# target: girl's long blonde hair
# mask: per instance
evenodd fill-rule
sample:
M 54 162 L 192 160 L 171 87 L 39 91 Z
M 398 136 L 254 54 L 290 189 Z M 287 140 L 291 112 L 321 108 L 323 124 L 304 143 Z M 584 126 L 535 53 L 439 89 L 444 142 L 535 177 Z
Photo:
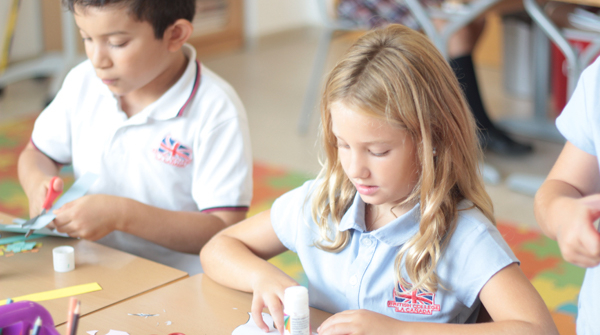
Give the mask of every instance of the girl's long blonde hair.
M 420 171 L 418 183 L 404 203 L 420 202 L 420 224 L 418 233 L 401 247 L 396 257 L 395 272 L 399 281 L 408 284 L 401 272 L 402 259 L 413 290 L 424 289 L 433 292 L 441 284 L 435 272 L 436 266 L 444 247 L 454 230 L 458 214 L 457 204 L 467 198 L 494 223 L 492 203 L 484 188 L 478 164 L 482 156 L 476 134 L 476 125 L 459 85 L 449 65 L 429 40 L 420 33 L 400 25 L 390 25 L 385 28 L 372 31 L 361 37 L 350 49 L 329 75 L 321 103 L 322 140 L 324 148 L 323 166 L 318 178 L 320 182 L 313 195 L 312 218 L 319 225 L 321 239 L 315 244 L 324 250 L 335 252 L 342 250 L 349 243 L 350 231 L 340 232 L 337 228 L 342 217 L 352 203 L 357 191 L 342 169 L 332 128 L 330 108 L 333 103 L 341 102 L 371 116 L 387 120 L 390 124 L 405 129 L 415 142 Z M 332 220 L 335 230 L 330 227 L 327 220 Z

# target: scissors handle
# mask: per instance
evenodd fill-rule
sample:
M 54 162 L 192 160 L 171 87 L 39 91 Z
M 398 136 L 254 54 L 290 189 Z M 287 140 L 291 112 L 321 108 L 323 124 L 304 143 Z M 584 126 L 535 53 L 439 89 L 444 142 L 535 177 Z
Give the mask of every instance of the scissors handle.
M 54 190 L 54 186 L 53 188 L 54 182 L 59 178 L 56 176 L 51 179 L 44 203 L 43 204 L 43 208 L 47 211 L 51 208 L 54 201 L 61 192 L 62 191 L 58 191 Z

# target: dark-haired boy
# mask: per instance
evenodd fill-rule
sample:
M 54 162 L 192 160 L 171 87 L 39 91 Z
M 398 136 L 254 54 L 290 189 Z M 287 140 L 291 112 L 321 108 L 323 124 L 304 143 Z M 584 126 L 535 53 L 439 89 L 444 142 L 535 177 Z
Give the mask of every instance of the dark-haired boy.
M 49 185 L 51 178 L 57 174 L 61 165 L 72 164 L 76 178 L 90 171 L 101 176 L 86 196 L 65 205 L 55 212 L 57 216 L 53 223 L 57 230 L 75 237 L 93 240 L 194 274 L 202 271 L 197 254 L 206 241 L 222 228 L 239 221 L 245 217 L 252 195 L 252 166 L 248 127 L 244 109 L 234 90 L 220 78 L 197 62 L 194 48 L 185 43 L 193 31 L 191 21 L 195 11 L 195 0 L 69 0 L 63 2 L 74 14 L 89 59 L 76 67 L 70 72 L 55 99 L 37 119 L 30 142 L 19 158 L 19 178 L 30 202 L 30 215 L 39 214 L 48 187 L 62 188 L 62 181 Z

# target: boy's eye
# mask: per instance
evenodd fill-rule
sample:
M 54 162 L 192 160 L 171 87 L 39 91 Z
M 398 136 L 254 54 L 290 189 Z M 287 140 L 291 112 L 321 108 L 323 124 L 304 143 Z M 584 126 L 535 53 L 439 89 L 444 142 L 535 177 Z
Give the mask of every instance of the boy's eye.
M 118 48 L 123 47 L 128 43 L 126 40 L 125 42 L 121 42 L 113 43 L 109 42 L 109 46 L 113 48 Z

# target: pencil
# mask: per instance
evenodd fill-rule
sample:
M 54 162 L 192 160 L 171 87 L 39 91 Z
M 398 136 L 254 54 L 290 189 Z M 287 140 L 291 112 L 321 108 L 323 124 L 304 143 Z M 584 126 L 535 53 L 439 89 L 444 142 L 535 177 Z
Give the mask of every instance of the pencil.
M 71 297 L 69 301 L 66 330 L 66 335 L 71 334 L 73 322 L 73 317 L 77 302 L 77 298 L 73 297 Z
M 39 316 L 38 316 L 35 321 L 33 328 L 30 334 L 33 335 L 39 335 L 42 323 L 41 317 Z
M 71 331 L 69 335 L 76 335 L 78 326 L 78 322 L 80 314 L 80 301 L 77 301 L 77 306 L 76 304 L 75 310 L 73 316 Z

